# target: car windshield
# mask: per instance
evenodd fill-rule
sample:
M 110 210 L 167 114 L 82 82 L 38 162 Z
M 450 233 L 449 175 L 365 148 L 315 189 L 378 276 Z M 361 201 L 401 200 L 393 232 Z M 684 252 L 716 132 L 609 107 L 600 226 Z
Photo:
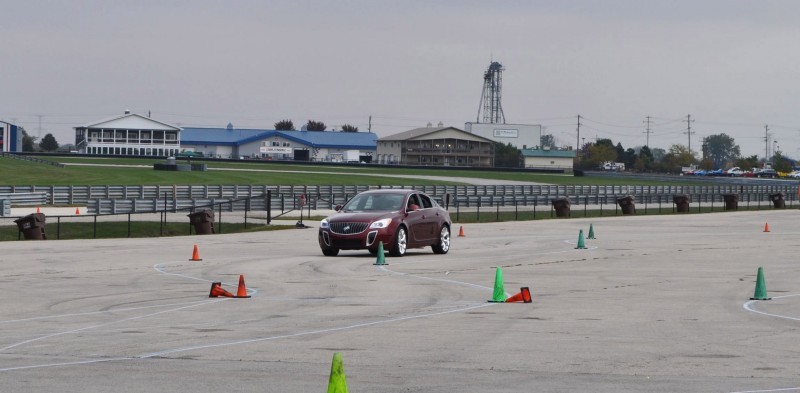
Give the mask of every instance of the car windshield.
M 348 212 L 390 211 L 396 211 L 401 209 L 405 196 L 404 194 L 391 194 L 382 193 L 378 194 L 359 194 L 352 199 L 344 206 L 343 211 Z

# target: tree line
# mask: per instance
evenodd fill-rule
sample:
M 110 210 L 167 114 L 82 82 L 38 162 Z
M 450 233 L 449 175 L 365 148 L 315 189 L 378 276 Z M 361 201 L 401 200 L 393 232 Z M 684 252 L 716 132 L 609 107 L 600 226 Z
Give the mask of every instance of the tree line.
M 308 120 L 307 122 L 301 129 L 308 131 L 326 131 L 327 127 L 324 122 L 312 120 Z M 291 131 L 296 130 L 294 125 L 292 121 L 287 119 L 288 120 L 280 120 L 274 124 L 274 129 L 282 131 Z M 341 132 L 359 132 L 358 127 L 349 124 L 345 124 L 341 126 Z
M 624 163 L 626 170 L 642 172 L 680 173 L 682 168 L 695 166 L 700 169 L 708 170 L 738 167 L 747 170 L 764 166 L 769 163 L 775 171 L 786 172 L 791 172 L 795 162 L 785 156 L 777 149 L 769 160 L 759 159 L 757 155 L 747 156 L 742 156 L 739 147 L 733 138 L 724 133 L 714 134 L 703 139 L 700 151 L 689 150 L 685 145 L 675 144 L 668 149 L 655 148 L 651 149 L 647 146 L 625 149 L 621 143 L 614 144 L 611 139 L 599 139 L 594 142 L 589 142 L 583 145 L 576 154 L 575 167 L 579 169 L 596 169 L 605 162 L 617 162 Z
M 585 143 L 575 154 L 574 169 L 589 170 L 597 170 L 606 162 L 624 163 L 626 171 L 668 173 L 681 173 L 683 167 L 695 167 L 706 170 L 740 167 L 744 171 L 769 165 L 778 172 L 791 172 L 796 164 L 794 160 L 784 156 L 780 150 L 776 150 L 768 161 L 755 155 L 742 157 L 740 148 L 732 137 L 724 133 L 703 137 L 700 151 L 690 150 L 686 145 L 674 144 L 668 149 L 639 146 L 632 148 L 626 148 L 619 142 L 615 144 L 611 139 L 603 138 Z M 524 162 L 521 151 L 511 144 L 495 142 L 495 167 L 522 167 Z M 558 149 L 552 135 L 542 135 L 541 148 Z
M 35 143 L 38 137 L 30 136 L 23 127 L 19 127 L 22 134 L 22 152 L 28 152 L 39 151 L 52 152 L 57 151 L 61 147 L 54 136 L 50 133 L 46 134 L 38 144 Z

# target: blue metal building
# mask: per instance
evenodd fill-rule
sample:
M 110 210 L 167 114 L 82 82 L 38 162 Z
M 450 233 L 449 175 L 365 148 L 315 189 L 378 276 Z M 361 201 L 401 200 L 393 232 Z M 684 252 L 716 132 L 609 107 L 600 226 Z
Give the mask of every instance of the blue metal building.
M 201 153 L 207 157 L 230 158 L 247 158 L 281 160 L 295 160 L 335 162 L 371 161 L 376 152 L 377 144 L 377 135 L 370 132 L 306 131 L 285 131 L 261 129 L 236 129 L 230 124 L 225 128 L 200 128 L 184 127 L 181 132 L 181 149 L 185 152 Z
M 16 125 L 6 122 L 0 121 L 0 152 L 22 152 L 22 137 L 23 137 L 21 128 Z

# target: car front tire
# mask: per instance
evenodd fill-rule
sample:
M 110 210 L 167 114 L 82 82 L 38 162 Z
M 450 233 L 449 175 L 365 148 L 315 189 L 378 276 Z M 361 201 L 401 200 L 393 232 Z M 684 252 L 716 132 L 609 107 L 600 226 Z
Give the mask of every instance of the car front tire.
M 433 245 L 432 249 L 435 254 L 445 254 L 449 251 L 450 247 L 451 237 L 450 229 L 447 225 L 443 225 L 440 231 L 440 235 L 438 243 Z
M 408 238 L 406 228 L 401 226 L 398 229 L 395 236 L 394 243 L 389 253 L 392 256 L 397 257 L 401 257 L 405 254 L 407 247 Z
M 323 255 L 328 256 L 337 256 L 340 250 L 337 248 L 323 248 L 322 251 Z

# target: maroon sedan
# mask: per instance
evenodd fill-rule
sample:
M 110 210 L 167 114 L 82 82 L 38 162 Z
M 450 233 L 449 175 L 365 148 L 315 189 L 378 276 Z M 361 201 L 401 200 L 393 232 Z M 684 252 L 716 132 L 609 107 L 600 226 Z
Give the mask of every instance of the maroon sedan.
M 372 254 L 376 256 L 380 242 L 391 256 L 403 256 L 408 248 L 420 248 L 431 246 L 434 253 L 443 255 L 449 251 L 451 238 L 451 220 L 447 211 L 426 194 L 415 190 L 393 189 L 366 191 L 355 196 L 343 206 L 337 206 L 337 212 L 321 221 L 318 239 L 322 253 L 327 256 L 336 256 L 340 250 L 358 250 L 367 249 Z

